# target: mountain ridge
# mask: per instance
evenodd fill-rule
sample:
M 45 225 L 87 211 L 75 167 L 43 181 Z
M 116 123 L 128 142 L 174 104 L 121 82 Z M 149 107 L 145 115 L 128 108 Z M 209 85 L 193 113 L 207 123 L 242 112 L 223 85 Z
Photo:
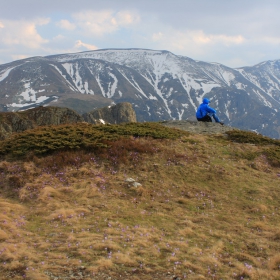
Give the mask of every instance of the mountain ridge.
M 243 129 L 248 129 L 275 138 L 280 138 L 280 114 L 278 109 L 280 104 L 280 60 L 263 62 L 251 67 L 230 68 L 219 63 L 210 63 L 196 60 L 183 56 L 179 56 L 165 50 L 133 49 L 108 49 L 68 54 L 53 55 L 44 57 L 36 57 L 0 65 L 0 111 L 14 111 L 44 105 L 69 107 L 81 113 L 86 113 L 94 109 L 122 102 L 132 103 L 139 122 L 151 121 L 195 119 L 195 110 L 205 95 L 211 99 L 214 107 L 223 121 L 229 125 Z

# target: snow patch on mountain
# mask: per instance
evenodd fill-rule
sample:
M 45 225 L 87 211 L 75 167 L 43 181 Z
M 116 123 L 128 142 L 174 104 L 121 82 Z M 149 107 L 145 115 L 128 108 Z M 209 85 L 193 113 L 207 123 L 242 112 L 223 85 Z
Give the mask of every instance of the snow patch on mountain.
M 80 75 L 79 71 L 79 67 L 78 63 L 72 64 L 74 63 L 64 63 L 62 65 L 70 76 L 71 76 L 72 80 L 75 84 L 75 85 L 79 92 L 83 94 L 87 92 L 86 91 L 83 84 L 83 81 Z
M 96 78 L 96 80 L 100 89 L 103 96 L 104 97 L 106 97 L 106 93 L 102 86 L 102 82 L 99 75 L 97 75 Z
M 148 99 L 147 95 L 145 93 L 141 88 L 138 83 L 137 83 L 133 77 L 129 78 L 128 77 L 124 72 L 124 71 L 119 70 L 119 71 L 128 82 L 140 93 L 146 98 Z
M 0 73 L 0 82 L 7 78 L 8 77 L 10 72 L 15 68 L 19 66 L 14 66 L 16 67 L 13 67 L 6 69 Z
M 50 99 L 52 99 L 51 102 L 55 98 L 57 101 L 58 97 L 54 97 L 41 96 L 37 98 L 32 100 L 31 102 L 25 103 L 17 103 L 7 104 L 7 107 L 12 108 L 12 112 L 13 111 L 19 108 L 23 108 L 28 106 L 28 108 L 32 108 L 30 107 L 35 106 L 44 103 Z
M 109 73 L 109 75 L 113 80 L 112 84 L 110 81 L 109 86 L 108 92 L 107 95 L 108 99 L 109 98 L 113 97 L 115 93 L 117 88 L 118 80 L 116 76 L 112 73 Z
M 64 75 L 63 75 L 62 71 L 55 65 L 51 64 L 49 65 L 53 66 L 64 79 L 67 83 L 72 91 L 75 91 L 75 89 L 72 85 L 68 80 L 66 76 Z

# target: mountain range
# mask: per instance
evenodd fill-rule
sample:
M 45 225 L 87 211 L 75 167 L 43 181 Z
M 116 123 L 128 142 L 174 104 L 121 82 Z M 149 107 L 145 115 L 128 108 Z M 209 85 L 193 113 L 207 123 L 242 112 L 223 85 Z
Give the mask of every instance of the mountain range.
M 39 106 L 54 106 L 67 107 L 75 110 L 80 114 L 92 111 L 94 109 L 122 102 L 128 102 L 132 104 L 139 122 L 169 120 L 195 120 L 195 110 L 205 96 L 211 100 L 210 106 L 216 109 L 220 118 L 227 125 L 247 130 L 253 130 L 264 135 L 274 138 L 280 138 L 280 60 L 266 61 L 250 67 L 231 68 L 221 64 L 199 61 L 183 56 L 176 55 L 168 51 L 164 51 L 141 49 L 106 49 L 94 51 L 29 58 L 0 65 L 0 112 L 24 110 Z

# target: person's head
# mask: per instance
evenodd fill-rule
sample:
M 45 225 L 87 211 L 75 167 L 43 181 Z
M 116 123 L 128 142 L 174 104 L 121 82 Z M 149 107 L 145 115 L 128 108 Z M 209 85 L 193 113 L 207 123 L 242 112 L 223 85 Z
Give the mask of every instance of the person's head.
M 211 101 L 207 98 L 204 98 L 203 100 L 203 104 L 209 104 L 210 102 Z

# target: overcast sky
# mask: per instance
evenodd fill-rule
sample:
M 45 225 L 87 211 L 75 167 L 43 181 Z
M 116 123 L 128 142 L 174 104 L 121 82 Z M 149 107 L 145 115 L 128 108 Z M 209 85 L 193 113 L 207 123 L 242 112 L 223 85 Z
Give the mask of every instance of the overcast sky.
M 267 60 L 280 59 L 280 0 L 74 0 L 0 0 L 0 64 L 28 57 L 111 48 L 141 48 L 159 50 L 166 50 L 198 60 L 209 62 L 218 62 L 231 67 L 251 66 Z

